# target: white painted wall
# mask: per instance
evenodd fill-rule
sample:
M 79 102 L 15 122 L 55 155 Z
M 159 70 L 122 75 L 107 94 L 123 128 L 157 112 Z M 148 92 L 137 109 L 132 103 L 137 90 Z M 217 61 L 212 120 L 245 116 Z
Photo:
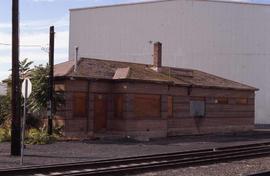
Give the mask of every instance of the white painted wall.
M 270 6 L 264 5 L 255 5 L 239 3 L 231 3 L 196 0 L 172 0 L 170 1 L 108 7 L 94 8 L 71 10 L 70 23 L 70 47 L 69 51 L 70 59 L 72 59 L 74 54 L 74 46 L 79 46 L 79 52 L 81 57 L 86 57 L 145 63 L 152 63 L 152 45 L 148 41 L 159 41 L 163 43 L 163 65 L 170 66 L 175 66 L 185 68 L 194 68 L 257 87 L 261 90 L 256 94 L 256 123 L 266 123 L 270 124 L 270 62 Z

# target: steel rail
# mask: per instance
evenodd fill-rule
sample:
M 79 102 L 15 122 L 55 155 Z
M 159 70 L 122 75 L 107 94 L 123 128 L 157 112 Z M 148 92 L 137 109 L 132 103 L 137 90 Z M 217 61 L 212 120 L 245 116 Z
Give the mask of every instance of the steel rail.
M 94 175 L 103 175 L 110 174 L 108 175 L 117 174 L 124 174 L 137 171 L 143 171 L 150 170 L 159 169 L 167 167 L 167 168 L 178 167 L 201 165 L 209 164 L 218 162 L 231 161 L 237 159 L 249 158 L 249 157 L 270 155 L 270 151 L 269 147 L 264 149 L 260 149 L 259 151 L 255 149 L 253 150 L 247 150 L 243 152 L 238 152 L 240 151 L 234 152 L 217 154 L 199 157 L 192 157 L 188 158 L 167 160 L 152 162 L 151 161 L 142 163 L 137 163 L 124 166 L 120 167 L 113 166 L 113 168 L 108 167 L 104 167 L 100 169 L 91 168 L 82 170 L 81 171 L 75 170 L 73 170 L 69 172 L 62 172 L 64 173 L 57 175 L 60 176 L 71 176 Z
M 246 175 L 249 176 L 269 176 L 270 175 L 270 171 L 262 171 L 264 172 L 260 172 L 252 174 Z
M 102 160 L 86 162 L 82 162 L 62 164 L 39 166 L 26 167 L 10 169 L 0 170 L 0 175 L 6 175 L 4 176 L 13 175 L 21 175 L 37 173 L 46 173 L 61 172 L 63 173 L 68 171 L 84 169 L 96 169 L 94 173 L 94 171 L 80 172 L 83 174 L 99 174 L 99 171 L 106 175 L 106 171 L 101 171 L 97 169 L 99 168 L 112 167 L 131 164 L 136 163 L 145 163 L 145 165 L 135 167 L 135 166 L 128 168 L 119 168 L 112 170 L 106 170 L 110 173 L 115 172 L 119 173 L 120 171 L 124 172 L 124 170 L 131 171 L 137 168 L 145 168 L 160 167 L 164 165 L 169 166 L 175 165 L 178 166 L 177 162 L 178 163 L 193 163 L 199 160 L 210 160 L 216 157 L 228 157 L 231 155 L 237 156 L 240 154 L 247 156 L 256 156 L 261 154 L 257 152 L 261 152 L 265 154 L 270 154 L 270 142 L 263 143 L 258 143 L 245 145 L 225 147 L 215 148 L 213 149 L 195 150 L 183 152 L 166 153 L 162 154 L 152 155 L 133 157 L 112 159 L 106 160 Z M 165 163 L 159 161 L 166 161 Z M 74 173 L 69 173 L 70 174 L 76 174 Z M 65 173 L 66 176 L 68 173 Z

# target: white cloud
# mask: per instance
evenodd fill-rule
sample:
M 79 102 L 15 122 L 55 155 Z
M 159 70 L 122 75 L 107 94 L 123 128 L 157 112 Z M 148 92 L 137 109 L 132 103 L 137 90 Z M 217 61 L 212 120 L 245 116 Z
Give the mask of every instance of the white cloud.
M 43 46 L 45 47 L 48 45 L 49 41 L 49 33 L 47 32 L 28 32 L 26 33 L 20 33 L 20 45 L 22 45 L 21 48 L 28 46 L 30 46 L 26 48 L 33 48 L 31 49 L 40 48 Z M 63 31 L 57 32 L 56 30 L 55 37 L 55 48 L 58 49 L 64 49 L 68 48 L 68 38 L 69 34 L 68 31 Z M 11 44 L 11 33 L 9 32 L 6 33 L 0 32 L 1 43 Z M 12 46 L 0 45 L 0 50 L 5 50 L 10 48 Z
M 11 58 L 10 54 L 4 54 L 6 55 L 1 55 L 0 61 L 0 65 L 4 65 L 11 64 Z
M 158 1 L 156 0 L 126 0 L 121 2 L 122 3 L 136 2 L 151 1 Z M 38 2 L 51 2 L 60 1 L 58 0 L 33 0 L 31 1 Z M 100 3 L 105 4 L 106 2 L 106 0 L 92 0 L 93 3 Z M 90 1 L 88 0 L 72 0 L 75 1 Z M 117 3 L 117 1 L 113 2 L 109 2 L 110 4 L 113 3 Z
M 249 0 L 227 0 L 227 1 L 240 2 L 245 2 Z
M 54 2 L 56 0 L 32 0 L 35 2 Z
M 0 71 L 0 81 L 6 78 L 8 78 L 9 74 L 10 76 L 10 71 Z
M 63 17 L 56 20 L 26 21 L 21 23 L 20 38 L 20 45 L 22 45 L 20 48 L 20 59 L 29 58 L 29 60 L 34 61 L 35 65 L 48 63 L 48 53 L 41 50 L 42 45 L 44 47 L 48 46 L 49 40 L 49 25 L 55 25 L 55 63 L 63 62 L 67 60 L 68 50 L 68 39 L 69 35 L 68 30 L 68 16 Z M 10 74 L 8 70 L 11 68 L 11 46 L 2 45 L 0 44 L 0 63 L 1 69 L 0 76 L 0 80 L 6 78 Z M 11 25 L 8 23 L 0 23 L 0 39 L 1 39 L 0 43 L 3 43 L 11 44 Z M 23 47 L 26 45 L 36 45 L 38 46 L 27 47 Z
M 58 19 L 43 20 L 39 20 L 23 21 L 20 22 L 20 30 L 23 31 L 32 31 L 45 30 L 49 30 L 49 26 L 51 26 L 53 25 L 58 28 L 68 28 L 69 24 L 69 19 L 68 15 L 66 15 Z M 3 29 L 11 30 L 11 23 L 0 23 L 0 29 L 5 30 Z

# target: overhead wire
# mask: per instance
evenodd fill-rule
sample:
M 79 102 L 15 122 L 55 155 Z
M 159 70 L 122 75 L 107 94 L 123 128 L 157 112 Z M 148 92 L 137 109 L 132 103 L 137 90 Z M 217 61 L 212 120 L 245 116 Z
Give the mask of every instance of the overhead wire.
M 34 45 L 18 45 L 21 47 L 44 47 L 41 45 L 36 45 L 32 44 Z M 0 45 L 7 46 L 12 46 L 12 44 L 8 43 L 4 43 L 0 42 Z

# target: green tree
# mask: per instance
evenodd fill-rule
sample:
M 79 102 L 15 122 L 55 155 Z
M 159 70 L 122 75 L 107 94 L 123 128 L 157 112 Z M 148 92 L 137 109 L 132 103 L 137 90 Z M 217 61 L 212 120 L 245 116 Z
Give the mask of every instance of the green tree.
M 49 70 L 49 65 L 39 65 L 32 68 L 31 67 L 33 63 L 31 60 L 30 62 L 27 58 L 21 61 L 20 62 L 20 74 L 21 82 L 23 81 L 23 77 L 27 76 L 28 77 L 29 77 L 32 83 L 32 93 L 28 100 L 28 118 L 27 122 L 31 124 L 32 122 L 30 121 L 36 121 L 37 119 L 41 120 L 41 118 L 46 116 L 46 113 L 47 103 L 49 99 L 49 84 L 48 80 Z M 0 126 L 2 121 L 2 123 L 4 122 L 11 113 L 10 107 L 11 95 L 11 82 L 12 84 L 11 76 L 9 76 L 9 78 L 3 81 L 8 84 L 8 91 L 7 96 L 3 97 L 5 98 L 0 97 L 0 105 L 1 103 L 0 112 Z M 55 113 L 57 108 L 58 107 L 65 103 L 64 98 L 62 94 L 56 91 L 53 95 L 55 101 L 54 106 L 55 104 L 54 111 Z M 22 110 L 23 108 L 23 101 L 22 103 Z
M 3 125 L 4 122 L 8 120 L 11 115 L 11 88 L 12 80 L 10 75 L 6 80 L 2 81 L 7 84 L 7 95 L 3 96 L 0 96 L 0 125 Z M 33 63 L 32 61 L 28 61 L 28 58 L 26 58 L 19 62 L 19 72 L 21 79 L 21 83 L 22 81 L 22 75 L 25 74 L 26 74 L 31 71 L 31 68 L 30 68 Z
M 37 113 L 41 116 L 44 116 L 46 113 L 47 103 L 49 100 L 49 79 L 48 81 L 49 75 L 49 66 L 48 64 L 45 66 L 42 65 L 36 66 L 32 69 L 30 74 L 33 87 L 32 95 L 30 97 L 29 102 L 30 102 L 29 106 L 31 111 L 35 113 Z M 59 92 L 54 92 L 53 96 L 55 103 L 54 112 L 56 112 L 57 107 L 62 106 L 60 105 L 64 104 L 64 99 L 63 95 Z
M 30 109 L 31 111 L 36 113 L 38 112 L 42 112 L 46 111 L 47 103 L 49 97 L 48 96 L 48 92 L 49 88 L 48 81 L 49 68 L 47 64 L 46 66 L 38 65 L 40 66 L 35 66 L 35 67 L 31 72 L 31 77 L 32 87 L 33 89 L 32 94 L 29 100 L 30 105 L 29 103 Z
M 19 69 L 20 75 L 22 75 L 31 71 L 31 67 L 33 63 L 33 61 L 28 61 L 28 58 L 27 58 L 23 59 L 23 60 L 19 62 Z

